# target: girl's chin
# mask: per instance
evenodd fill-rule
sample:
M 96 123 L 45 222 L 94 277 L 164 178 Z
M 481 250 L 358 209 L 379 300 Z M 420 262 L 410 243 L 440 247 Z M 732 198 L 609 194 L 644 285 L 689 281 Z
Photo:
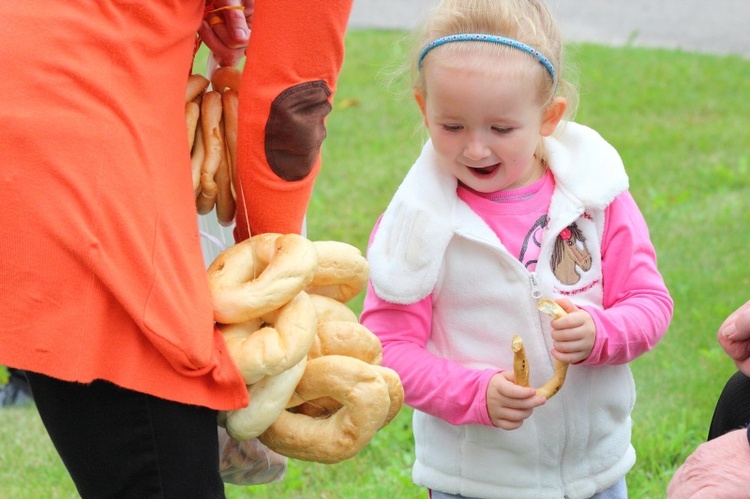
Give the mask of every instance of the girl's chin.
M 471 191 L 481 194 L 488 194 L 502 190 L 495 182 L 490 183 L 488 182 L 479 182 L 474 179 L 466 179 L 470 181 L 466 182 L 459 180 L 459 183 L 464 187 Z

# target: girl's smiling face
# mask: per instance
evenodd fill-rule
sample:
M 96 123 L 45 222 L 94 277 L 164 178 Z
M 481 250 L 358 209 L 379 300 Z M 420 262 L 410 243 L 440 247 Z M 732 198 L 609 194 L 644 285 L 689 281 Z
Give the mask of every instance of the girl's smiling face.
M 466 55 L 436 53 L 424 66 L 425 95 L 415 94 L 437 155 L 438 166 L 453 174 L 462 183 L 473 190 L 486 193 L 522 187 L 540 179 L 544 173 L 542 162 L 533 155 L 541 137 L 550 135 L 555 129 L 565 111 L 565 99 L 557 97 L 544 109 L 539 90 L 539 78 L 547 76 L 540 64 L 523 53 L 505 55 L 473 53 L 471 63 L 466 63 Z

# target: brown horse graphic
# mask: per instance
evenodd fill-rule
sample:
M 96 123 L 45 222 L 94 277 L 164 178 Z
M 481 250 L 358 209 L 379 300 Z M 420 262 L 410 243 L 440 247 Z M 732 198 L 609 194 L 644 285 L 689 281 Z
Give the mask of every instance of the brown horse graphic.
M 561 232 L 556 239 L 551 260 L 551 267 L 554 274 L 562 284 L 571 285 L 578 283 L 581 277 L 577 268 L 584 272 L 588 271 L 592 265 L 592 258 L 585 243 L 586 239 L 581 230 L 573 223 Z

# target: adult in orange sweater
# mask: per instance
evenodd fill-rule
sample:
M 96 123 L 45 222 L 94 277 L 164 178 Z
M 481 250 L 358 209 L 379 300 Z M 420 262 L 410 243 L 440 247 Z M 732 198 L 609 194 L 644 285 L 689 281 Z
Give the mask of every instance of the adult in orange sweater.
M 196 36 L 205 15 L 205 0 L 145 2 L 55 0 L 44 5 L 56 22 L 41 30 L 38 5 L 1 2 L 2 38 L 8 42 L 0 53 L 4 76 L 0 81 L 0 121 L 3 125 L 0 182 L 7 201 L 0 215 L 5 234 L 0 243 L 0 363 L 27 371 L 41 417 L 82 497 L 223 497 L 223 485 L 219 474 L 216 411 L 246 406 L 248 392 L 214 325 L 206 274 L 200 249 L 184 122 L 184 93 Z M 272 104 L 281 92 L 306 82 L 323 83 L 331 93 L 341 64 L 343 36 L 352 0 L 276 0 L 256 6 L 247 64 L 272 67 L 279 60 L 289 67 L 268 72 L 266 80 L 248 72 L 241 90 L 240 134 L 256 133 L 275 108 L 292 118 L 299 113 Z M 299 230 L 304 210 L 290 208 L 306 205 L 318 163 L 319 141 L 300 131 L 306 162 L 251 161 L 247 136 L 243 138 L 240 174 L 244 187 L 252 182 L 252 196 L 263 208 L 238 215 L 238 234 L 247 234 L 249 224 L 254 232 Z M 239 41 L 248 33 L 241 19 L 224 17 Z M 278 150 L 278 134 L 264 134 L 272 152 Z M 240 4 L 240 0 L 217 0 L 213 7 Z M 313 112 L 320 127 L 324 118 Z

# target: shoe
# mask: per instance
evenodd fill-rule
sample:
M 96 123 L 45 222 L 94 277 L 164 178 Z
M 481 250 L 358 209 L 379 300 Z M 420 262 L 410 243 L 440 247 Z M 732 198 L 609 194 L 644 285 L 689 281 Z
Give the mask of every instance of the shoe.
M 33 398 L 28 390 L 28 388 L 13 380 L 11 380 L 0 392 L 0 408 L 16 407 L 27 406 L 33 404 Z

